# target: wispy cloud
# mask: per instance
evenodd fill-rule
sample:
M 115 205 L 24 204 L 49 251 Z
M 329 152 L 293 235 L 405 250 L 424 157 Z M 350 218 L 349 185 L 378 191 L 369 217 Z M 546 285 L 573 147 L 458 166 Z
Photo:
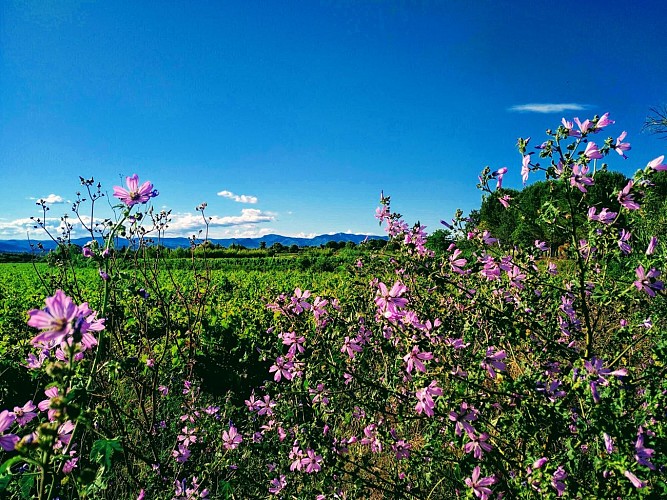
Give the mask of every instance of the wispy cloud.
M 60 204 L 67 203 L 67 202 L 64 198 L 59 195 L 53 194 L 49 194 L 48 196 L 44 197 L 29 197 L 29 199 L 33 200 L 42 201 L 47 204 Z
M 575 111 L 584 110 L 590 107 L 590 105 L 574 103 L 533 103 L 529 104 L 516 105 L 509 108 L 510 111 L 519 112 L 548 113 L 558 113 L 566 111 Z
M 232 200 L 236 202 L 241 203 L 255 204 L 258 202 L 258 198 L 256 196 L 248 195 L 238 195 L 230 191 L 224 190 L 217 193 L 218 196 L 224 197 Z

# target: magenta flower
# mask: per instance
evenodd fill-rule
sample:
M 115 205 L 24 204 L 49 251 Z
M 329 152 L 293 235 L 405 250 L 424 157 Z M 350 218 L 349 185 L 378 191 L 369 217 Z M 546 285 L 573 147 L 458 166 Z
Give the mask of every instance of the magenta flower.
M 482 500 L 487 500 L 492 493 L 492 490 L 487 487 L 497 482 L 494 476 L 480 478 L 481 472 L 480 467 L 478 466 L 473 469 L 471 478 L 465 478 L 465 484 L 472 489 L 474 495 Z
M 585 156 L 589 159 L 601 159 L 604 157 L 603 156 L 600 152 L 597 146 L 594 142 L 589 142 L 586 147 L 584 153 Z
M 139 186 L 138 175 L 134 173 L 131 177 L 127 177 L 126 180 L 127 190 L 119 186 L 114 186 L 114 191 L 113 195 L 129 207 L 131 207 L 138 203 L 142 204 L 146 203 L 151 199 L 159 194 L 153 189 L 153 185 L 148 181 Z
M 231 424 L 229 430 L 223 430 L 222 435 L 223 445 L 226 450 L 231 450 L 236 449 L 243 440 L 242 435 L 238 433 L 236 428 Z
M 651 297 L 655 297 L 655 292 L 663 289 L 664 285 L 663 281 L 657 279 L 661 274 L 661 272 L 652 267 L 648 273 L 646 273 L 642 265 L 640 265 L 636 270 L 636 274 L 638 278 L 634 283 L 638 291 L 643 291 Z
M 628 132 L 624 131 L 620 135 L 616 140 L 616 142 L 614 146 L 614 150 L 625 159 L 629 158 L 625 155 L 625 151 L 632 149 L 630 143 L 626 143 L 622 142 L 625 138 Z
M 662 163 L 664 159 L 664 155 L 661 156 L 656 158 L 648 163 L 648 167 L 656 171 L 663 171 L 667 170 L 667 164 Z

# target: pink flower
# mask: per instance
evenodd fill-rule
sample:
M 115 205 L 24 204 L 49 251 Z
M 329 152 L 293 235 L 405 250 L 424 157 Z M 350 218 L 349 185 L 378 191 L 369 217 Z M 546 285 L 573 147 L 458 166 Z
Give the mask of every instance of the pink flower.
M 275 382 L 280 382 L 283 377 L 288 381 L 293 378 L 292 371 L 291 369 L 294 367 L 294 363 L 286 360 L 283 356 L 279 356 L 276 360 L 274 365 L 271 366 L 269 370 L 270 374 L 275 372 L 274 377 Z
M 513 198 L 508 195 L 504 195 L 498 199 L 501 204 L 506 208 L 509 208 L 510 204 L 509 201 L 513 199 Z
M 42 310 L 38 310 L 34 309 L 29 312 L 30 318 L 28 321 L 28 325 L 43 331 L 31 340 L 33 344 L 40 342 L 49 342 L 60 343 L 69 334 L 73 332 L 73 327 L 72 322 L 76 318 L 78 310 L 73 301 L 61 290 L 57 290 L 54 296 L 45 299 L 46 307 Z
M 13 413 L 19 426 L 23 427 L 38 415 L 33 411 L 36 408 L 31 399 L 22 407 L 15 406 Z
M 549 250 L 549 246 L 546 243 L 546 242 L 538 240 L 535 240 L 534 244 L 537 249 L 543 252 L 547 252 Z
M 635 488 L 639 489 L 644 488 L 647 484 L 647 483 L 641 480 L 635 475 L 631 472 L 627 470 L 624 471 L 624 476 L 630 480 Z
M 601 129 L 609 125 L 613 125 L 616 121 L 609 119 L 609 113 L 607 112 L 607 113 L 603 114 L 594 125 L 592 131 L 595 133 L 599 132 Z
M 460 437 L 465 432 L 473 440 L 475 430 L 471 423 L 477 420 L 478 418 L 479 411 L 471 405 L 464 401 L 460 406 L 460 412 L 451 411 L 448 416 L 449 420 L 455 423 L 455 434 Z
M 524 155 L 522 161 L 522 166 L 521 173 L 524 186 L 525 185 L 527 181 L 529 175 L 530 169 L 529 164 L 530 166 L 530 155 Z
M 580 133 L 583 135 L 587 133 L 589 128 L 590 128 L 591 124 L 590 120 L 586 120 L 582 123 L 577 116 L 576 118 L 575 116 L 574 121 L 580 129 Z
M 301 463 L 302 467 L 305 467 L 305 473 L 314 473 L 321 470 L 322 455 L 316 455 L 314 450 L 307 448 L 305 457 L 301 459 Z
M 504 350 L 496 351 L 496 347 L 491 346 L 487 348 L 486 356 L 484 360 L 480 365 L 482 368 L 486 369 L 488 373 L 491 378 L 496 378 L 496 371 L 504 371 L 506 368 L 506 364 L 500 360 L 507 358 L 506 357 L 506 353 Z
M 494 484 L 496 480 L 494 476 L 480 478 L 481 472 L 480 467 L 478 466 L 473 469 L 471 478 L 465 478 L 465 484 L 472 489 L 474 495 L 482 500 L 487 500 L 492 493 L 492 490 L 487 486 Z
M 581 133 L 578 131 L 574 130 L 574 126 L 573 122 L 568 121 L 564 118 L 562 118 L 561 122 L 565 128 L 568 132 L 568 136 L 580 137 Z
M 617 199 L 621 205 L 629 210 L 637 210 L 641 207 L 634 199 L 634 195 L 630 193 L 631 190 L 634 185 L 633 180 L 630 180 L 627 184 L 619 193 Z
M 562 466 L 559 466 L 553 475 L 551 483 L 552 487 L 556 489 L 558 497 L 562 496 L 565 492 L 566 486 L 564 482 L 568 475 L 565 471 Z
M 631 149 L 630 143 L 626 143 L 622 142 L 625 138 L 628 132 L 623 131 L 620 136 L 616 139 L 616 143 L 614 146 L 614 150 L 625 159 L 629 158 L 623 153 Z
M 502 186 L 502 182 L 504 174 L 507 173 L 508 169 L 507 167 L 503 167 L 491 173 L 491 177 L 495 179 L 497 179 L 497 189 L 500 189 Z
M 390 290 L 388 290 L 386 285 L 381 282 L 378 285 L 379 288 L 375 302 L 381 315 L 390 320 L 395 320 L 398 316 L 398 309 L 407 305 L 408 299 L 401 297 L 407 290 L 407 287 L 397 280 Z
M 608 454 L 611 454 L 613 451 L 613 441 L 612 437 L 608 434 L 607 433 L 603 433 L 604 441 L 605 445 L 605 449 Z
M 3 410 L 0 414 L 0 448 L 8 452 L 14 450 L 15 447 L 19 440 L 18 436 L 14 434 L 2 434 L 12 425 L 16 418 L 14 414 L 7 411 L 8 410 Z
M 127 190 L 119 186 L 114 186 L 114 191 L 113 196 L 118 198 L 129 207 L 139 203 L 143 204 L 148 202 L 153 197 L 155 197 L 159 194 L 153 189 L 153 185 L 148 181 L 139 186 L 138 175 L 134 173 L 131 177 L 127 177 L 126 180 Z
M 403 440 L 399 440 L 392 446 L 392 450 L 396 453 L 396 457 L 398 460 L 407 459 L 410 457 L 411 444 Z
M 435 404 L 432 396 L 437 396 L 442 395 L 442 389 L 437 386 L 437 382 L 433 380 L 430 385 L 416 392 L 416 395 L 418 402 L 415 409 L 418 414 L 424 413 L 428 416 L 433 416 Z
M 281 474 L 279 477 L 271 480 L 269 489 L 269 493 L 276 495 L 282 491 L 287 485 L 286 476 Z
M 231 424 L 229 430 L 223 430 L 222 435 L 223 445 L 226 450 L 231 450 L 236 449 L 243 440 L 242 435 L 238 433 L 236 428 Z
M 432 360 L 434 356 L 431 352 L 420 352 L 419 347 L 414 345 L 411 352 L 404 356 L 403 360 L 407 363 L 406 369 L 407 373 L 411 373 L 414 367 L 418 371 L 425 373 L 426 369 L 423 363 L 425 361 Z
M 642 265 L 640 265 L 636 270 L 637 279 L 634 284 L 639 291 L 644 291 L 651 297 L 655 297 L 655 292 L 664 289 L 664 282 L 656 279 L 661 275 L 661 272 L 652 267 L 648 273 L 646 273 Z
M 667 170 L 667 164 L 663 164 L 662 162 L 664 159 L 664 155 L 661 156 L 656 158 L 648 163 L 648 167 L 656 171 L 663 171 Z
M 624 229 L 621 229 L 619 239 L 617 243 L 621 251 L 626 255 L 632 252 L 631 246 L 627 243 L 631 238 L 632 234 Z
M 594 185 L 593 179 L 587 175 L 588 173 L 588 167 L 575 164 L 572 169 L 573 174 L 570 178 L 570 182 L 571 186 L 576 187 L 582 192 L 587 192 L 586 186 Z
M 452 269 L 452 271 L 458 274 L 464 274 L 462 267 L 466 266 L 467 261 L 465 258 L 461 258 L 462 251 L 460 249 L 456 248 L 453 253 L 449 258 L 450 265 Z
M 584 153 L 585 156 L 590 159 L 601 159 L 604 157 L 603 156 L 600 152 L 597 146 L 594 142 L 589 142 L 586 147 Z
M 480 460 L 483 456 L 484 452 L 489 452 L 492 450 L 492 446 L 486 442 L 490 436 L 486 433 L 483 433 L 478 436 L 472 436 L 468 435 L 471 440 L 463 446 L 466 453 L 473 453 L 474 458 Z

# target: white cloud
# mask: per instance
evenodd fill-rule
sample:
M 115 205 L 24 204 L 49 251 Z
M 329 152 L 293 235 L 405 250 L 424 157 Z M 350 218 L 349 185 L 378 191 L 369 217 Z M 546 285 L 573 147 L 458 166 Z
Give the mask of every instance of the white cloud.
M 242 209 L 240 215 L 232 216 L 206 216 L 210 229 L 217 228 L 241 226 L 251 227 L 257 224 L 274 221 L 276 217 L 274 213 L 266 212 L 256 209 Z M 182 213 L 171 215 L 171 221 L 169 224 L 169 233 L 175 232 L 182 233 L 197 231 L 205 228 L 205 224 L 201 214 Z M 173 236 L 169 234 L 166 236 Z
M 62 197 L 60 195 L 52 194 L 47 195 L 49 196 L 39 198 L 35 197 L 30 197 L 28 198 L 32 200 L 36 200 L 39 202 L 43 201 L 44 203 L 49 204 L 58 204 L 69 203 L 69 201 L 67 201 Z
M 25 218 L 13 219 L 15 220 L 0 219 L 0 239 L 25 239 L 29 235 L 30 239 L 40 240 L 49 239 L 48 235 L 43 228 L 39 226 L 35 219 Z M 60 236 L 65 228 L 64 222 L 59 218 L 50 217 L 43 220 L 44 227 L 52 236 L 56 237 Z M 72 226 L 70 234 L 73 239 L 88 234 L 82 227 L 80 222 L 76 218 L 70 217 L 67 220 Z M 90 221 L 90 217 L 86 216 L 82 216 L 82 220 L 88 225 Z
M 230 191 L 224 190 L 217 193 L 218 196 L 224 197 L 232 200 L 239 203 L 255 204 L 258 202 L 258 198 L 256 196 L 246 195 L 237 195 Z
M 546 113 L 558 113 L 566 111 L 575 111 L 587 109 L 589 106 L 584 104 L 570 103 L 534 103 L 528 104 L 516 105 L 509 108 L 510 111 L 523 112 Z

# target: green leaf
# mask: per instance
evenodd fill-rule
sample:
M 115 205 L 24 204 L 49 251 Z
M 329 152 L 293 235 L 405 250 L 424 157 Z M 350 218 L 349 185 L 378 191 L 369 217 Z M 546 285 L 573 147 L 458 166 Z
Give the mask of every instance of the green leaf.
M 111 469 L 111 458 L 115 452 L 122 452 L 123 450 L 118 438 L 114 438 L 112 439 L 101 439 L 94 442 L 91 449 L 91 454 L 90 456 L 92 461 L 102 464 L 107 469 Z

